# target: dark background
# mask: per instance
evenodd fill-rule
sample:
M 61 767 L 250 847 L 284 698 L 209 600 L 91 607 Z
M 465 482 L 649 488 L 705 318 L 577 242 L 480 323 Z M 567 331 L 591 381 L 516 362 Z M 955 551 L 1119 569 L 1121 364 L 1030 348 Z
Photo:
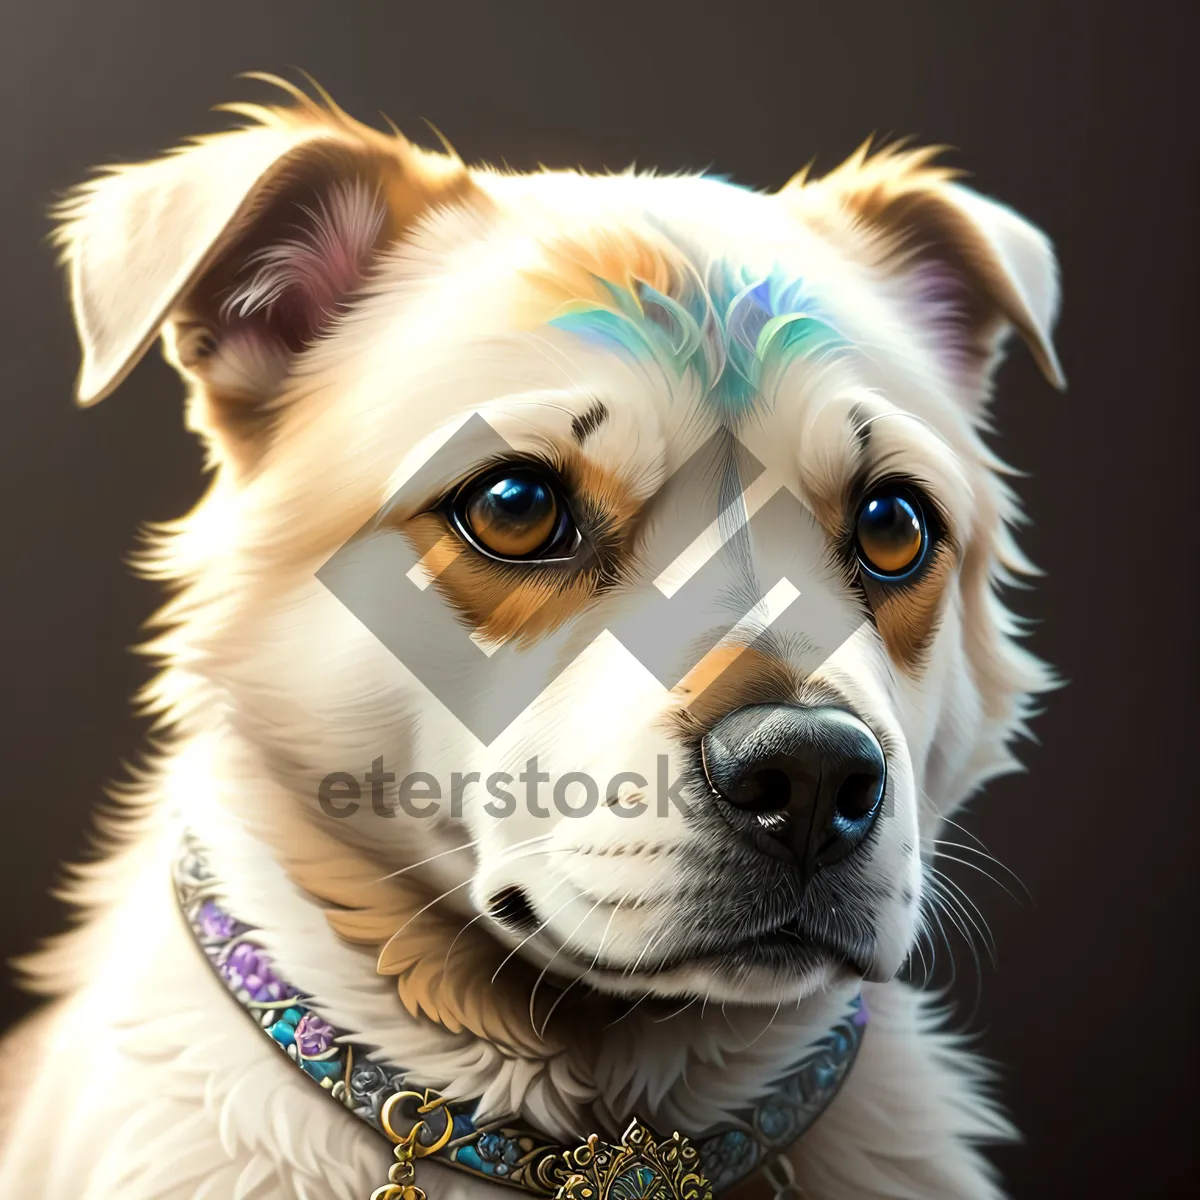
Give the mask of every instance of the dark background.
M 956 870 L 995 931 L 999 962 L 979 972 L 958 939 L 957 1021 L 1002 1065 L 1004 1091 L 1028 1144 L 997 1154 L 1017 1198 L 1172 1196 L 1192 1174 L 1196 1056 L 1195 626 L 1190 582 L 1198 539 L 1192 466 L 1196 428 L 1195 62 L 1190 37 L 1165 5 L 1108 2 L 813 3 L 809 0 L 741 4 L 429 0 L 418 2 L 38 0 L 0 18 L 2 467 L 5 532 L 3 640 L 5 769 L 0 954 L 23 952 L 65 920 L 48 891 L 61 861 L 83 853 L 91 807 L 139 750 L 146 732 L 128 708 L 147 666 L 126 651 L 160 596 L 121 565 L 140 521 L 181 515 L 201 492 L 199 453 L 180 423 L 180 387 L 155 354 L 100 408 L 78 413 L 69 398 L 78 357 L 61 284 L 45 241 L 47 201 L 97 163 L 151 156 L 183 136 L 222 126 L 210 105 L 262 93 L 235 73 L 305 67 L 363 120 L 381 108 L 418 139 L 431 119 L 469 161 L 716 169 L 752 186 L 777 186 L 810 157 L 830 168 L 874 130 L 953 144 L 978 185 L 1042 224 L 1060 248 L 1066 300 L 1059 342 L 1071 389 L 1064 398 L 1046 388 L 1022 352 L 1004 367 L 996 410 L 1000 453 L 1029 474 L 1017 482 L 1033 521 L 1021 541 L 1048 577 L 1013 603 L 1034 621 L 1032 645 L 1067 677 L 1023 752 L 1031 773 L 997 782 L 975 805 L 968 825 L 1029 889 L 1019 904 L 976 870 Z M 0 1023 L 30 1008 L 30 1000 L 5 988 Z

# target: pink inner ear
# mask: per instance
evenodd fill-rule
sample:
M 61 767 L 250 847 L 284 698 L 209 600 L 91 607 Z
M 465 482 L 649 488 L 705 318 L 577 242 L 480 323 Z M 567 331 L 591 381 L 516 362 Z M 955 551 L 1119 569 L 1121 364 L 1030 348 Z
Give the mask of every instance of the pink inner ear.
M 927 259 L 912 263 L 904 271 L 906 288 L 921 322 L 933 331 L 939 352 L 955 367 L 965 369 L 977 364 L 977 355 L 970 328 L 970 297 L 967 283 L 949 263 L 935 259 Z
M 321 199 L 316 210 L 306 206 L 296 206 L 303 219 L 295 236 L 257 250 L 246 262 L 252 273 L 222 304 L 221 318 L 233 327 L 261 322 L 267 333 L 282 340 L 290 349 L 299 350 L 311 342 L 335 318 L 342 303 L 363 283 L 387 211 L 378 192 L 361 179 L 339 183 Z

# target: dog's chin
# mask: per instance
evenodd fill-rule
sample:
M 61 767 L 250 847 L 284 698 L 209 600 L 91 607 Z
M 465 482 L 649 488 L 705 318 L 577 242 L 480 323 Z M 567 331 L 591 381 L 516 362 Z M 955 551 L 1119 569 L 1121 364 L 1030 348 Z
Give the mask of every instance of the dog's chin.
M 853 938 L 819 939 L 804 933 L 797 925 L 790 923 L 768 931 L 741 937 L 733 929 L 720 945 L 681 952 L 651 963 L 637 963 L 623 969 L 615 962 L 599 966 L 580 962 L 581 974 L 595 991 L 630 998 L 652 997 L 754 1005 L 799 1002 L 840 983 L 872 977 L 870 950 L 854 944 Z M 568 964 L 574 964 L 574 956 L 567 954 Z

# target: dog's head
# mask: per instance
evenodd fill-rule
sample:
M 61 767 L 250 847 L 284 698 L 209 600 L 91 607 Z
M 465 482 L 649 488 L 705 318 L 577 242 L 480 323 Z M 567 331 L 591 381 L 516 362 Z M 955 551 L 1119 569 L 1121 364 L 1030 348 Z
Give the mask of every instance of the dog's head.
M 250 125 L 98 178 L 69 202 L 63 238 L 84 352 L 80 401 L 102 399 L 159 334 L 190 387 L 189 420 L 210 445 L 216 474 L 210 494 L 161 554 L 159 568 L 188 582 L 163 645 L 174 663 L 159 694 L 186 731 L 233 731 L 293 798 L 280 823 L 320 822 L 382 867 L 423 881 L 427 896 L 533 964 L 611 992 L 780 1001 L 805 995 L 837 976 L 891 977 L 908 954 L 920 922 L 925 854 L 940 816 L 1011 761 L 1007 748 L 1044 673 L 1020 648 L 994 589 L 1023 563 L 1007 532 L 1015 506 L 979 433 L 1002 342 L 1015 329 L 1055 383 L 1056 266 L 1046 238 L 1014 213 L 962 187 L 923 150 L 862 151 L 830 175 L 762 195 L 712 178 L 477 170 L 302 100 L 295 109 L 242 109 Z

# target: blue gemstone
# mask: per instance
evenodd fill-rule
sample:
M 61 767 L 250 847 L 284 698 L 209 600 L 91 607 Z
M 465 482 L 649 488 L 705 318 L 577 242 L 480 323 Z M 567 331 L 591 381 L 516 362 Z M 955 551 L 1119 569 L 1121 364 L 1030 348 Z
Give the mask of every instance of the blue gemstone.
M 467 1167 L 482 1173 L 492 1173 L 492 1164 L 482 1159 L 474 1143 L 460 1146 L 454 1153 L 454 1161 L 463 1164 Z
M 342 1067 L 340 1062 L 335 1059 L 318 1061 L 305 1060 L 301 1063 L 302 1069 L 317 1081 L 341 1075 Z
M 646 1166 L 639 1164 L 625 1171 L 612 1182 L 607 1195 L 614 1200 L 656 1200 L 663 1191 L 663 1185 L 658 1172 Z
M 279 1044 L 286 1047 L 295 1044 L 295 1025 L 282 1019 L 275 1022 L 266 1032 Z

